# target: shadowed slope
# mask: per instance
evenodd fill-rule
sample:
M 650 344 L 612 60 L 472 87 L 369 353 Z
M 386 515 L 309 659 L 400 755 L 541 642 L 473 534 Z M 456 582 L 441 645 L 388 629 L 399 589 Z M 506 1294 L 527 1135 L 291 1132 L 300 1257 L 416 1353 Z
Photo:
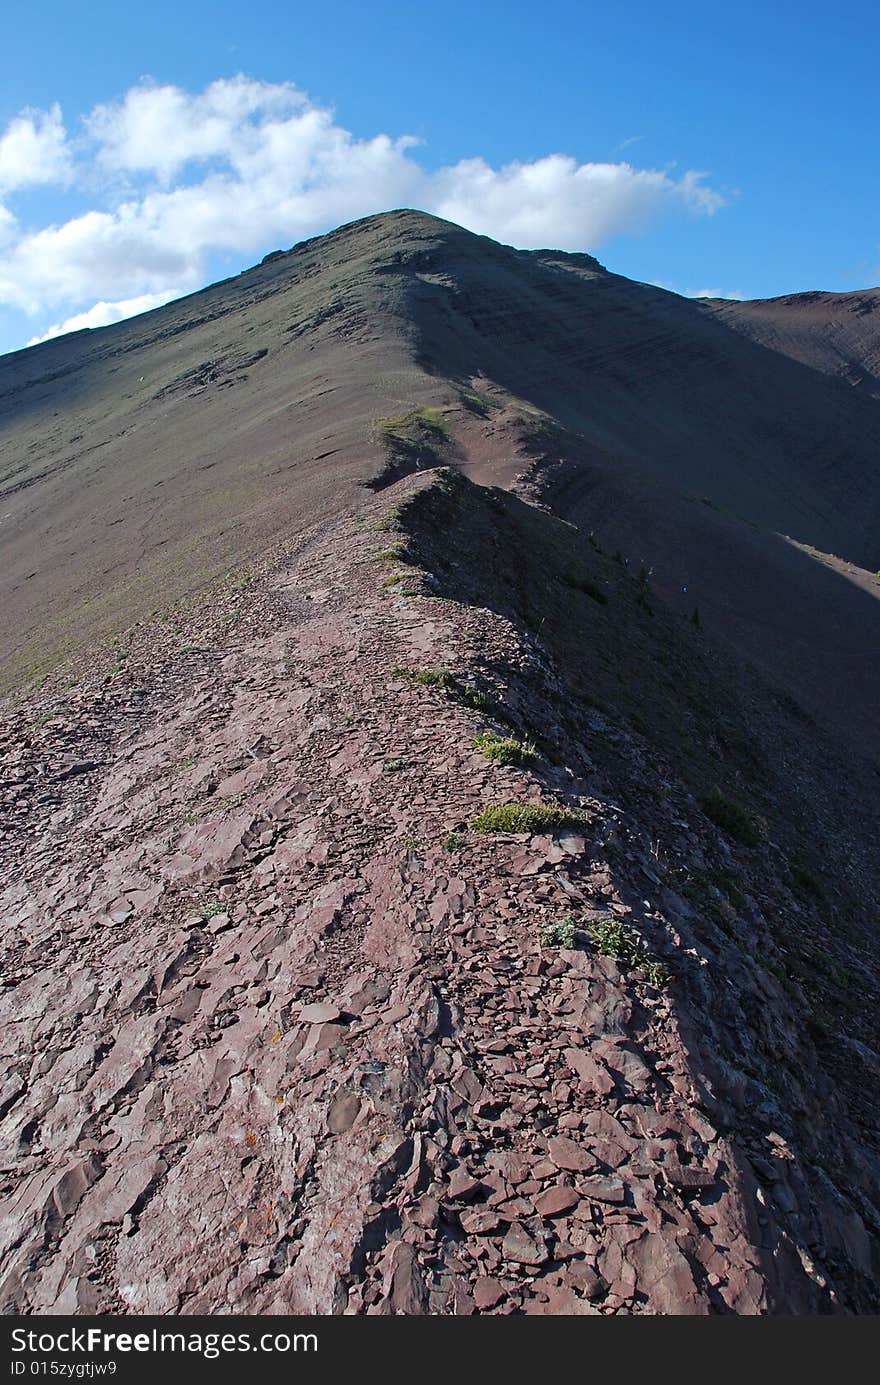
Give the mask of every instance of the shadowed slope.
M 667 486 L 709 498 L 754 522 L 870 568 L 880 567 L 880 486 L 876 463 L 880 448 L 880 403 L 855 395 L 842 381 L 827 377 L 743 339 L 690 300 L 606 272 L 586 257 L 550 252 L 514 252 L 458 231 L 448 231 L 434 248 L 417 248 L 399 270 L 408 275 L 423 361 L 432 372 L 464 379 L 482 375 L 581 435 L 589 444 L 658 475 Z
M 287 533 L 355 501 L 356 487 L 381 472 L 386 458 L 373 421 L 430 404 L 469 417 L 460 397 L 476 378 L 554 418 L 615 466 L 626 461 L 673 491 L 702 496 L 758 524 L 871 568 L 878 568 L 880 404 L 732 332 L 700 305 L 605 272 L 590 256 L 515 251 L 420 213 L 400 212 L 370 218 L 269 259 L 252 271 L 131 321 L 68 337 L 0 359 L 0 489 L 5 627 L 0 648 L 6 686 L 38 671 L 67 649 L 103 638 L 165 602 L 198 590 Z
M 725 324 L 749 339 L 824 373 L 840 378 L 866 395 L 880 398 L 880 288 L 842 294 L 811 292 L 764 300 L 740 302 L 714 299 L 706 304 Z

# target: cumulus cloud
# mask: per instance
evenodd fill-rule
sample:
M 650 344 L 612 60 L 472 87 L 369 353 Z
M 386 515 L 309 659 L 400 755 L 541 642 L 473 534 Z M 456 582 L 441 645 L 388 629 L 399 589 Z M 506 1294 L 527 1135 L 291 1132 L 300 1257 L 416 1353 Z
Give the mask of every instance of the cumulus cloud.
M 44 332 L 28 341 L 27 346 L 39 344 L 66 333 L 108 325 L 164 305 L 175 296 L 174 290 L 151 294 L 146 294 L 115 302 L 100 301 L 87 310 L 74 315 L 59 323 L 53 324 Z
M 480 157 L 428 172 L 419 161 L 412 136 L 358 138 L 292 85 L 263 83 L 242 76 L 213 82 L 196 95 L 173 86 L 146 83 L 129 90 L 120 101 L 100 105 L 84 118 L 82 135 L 70 142 L 57 107 L 45 113 L 23 112 L 0 138 L 0 191 L 69 180 L 95 205 L 57 224 L 24 228 L 0 210 L 0 302 L 30 314 L 77 308 L 56 330 L 95 324 L 109 313 L 143 311 L 134 304 L 162 301 L 203 284 L 212 255 L 252 257 L 358 217 L 397 206 L 415 206 L 517 246 L 593 250 L 615 233 L 643 231 L 663 209 L 676 206 L 696 215 L 712 215 L 724 201 L 699 172 L 639 169 L 628 163 L 581 163 L 561 153 L 495 168 Z
M 265 142 L 273 117 L 276 124 L 293 113 L 310 109 L 306 97 L 290 84 L 266 84 L 240 76 L 234 79 L 214 81 L 201 93 L 193 96 L 174 86 L 146 84 L 129 90 L 121 102 L 98 105 L 85 120 L 86 128 L 99 146 L 99 162 L 106 167 L 119 170 L 155 173 L 165 182 L 188 163 L 218 157 L 236 166 L 247 152 Z
M 514 162 L 497 170 L 481 159 L 467 160 L 435 174 L 431 180 L 432 210 L 448 219 L 524 248 L 593 249 L 619 231 L 644 231 L 663 204 L 678 200 L 693 210 L 712 214 L 721 204 L 721 198 L 701 183 L 702 174 L 688 172 L 678 182 L 665 171 L 636 169 L 627 163 L 577 163 L 572 157 L 556 154 L 527 163 Z
M 0 137 L 0 195 L 37 185 L 64 182 L 71 172 L 71 159 L 60 107 L 56 104 L 44 112 L 26 110 L 12 120 Z

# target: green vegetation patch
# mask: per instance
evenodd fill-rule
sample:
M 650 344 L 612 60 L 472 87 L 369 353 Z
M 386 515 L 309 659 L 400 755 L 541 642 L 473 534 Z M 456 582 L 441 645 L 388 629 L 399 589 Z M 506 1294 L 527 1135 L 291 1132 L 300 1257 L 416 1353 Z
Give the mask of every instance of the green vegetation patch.
M 376 428 L 382 438 L 389 442 L 403 442 L 410 441 L 414 433 L 428 433 L 433 435 L 437 441 L 447 441 L 451 433 L 442 409 L 428 406 L 417 406 L 397 415 L 380 417 L 376 421 Z
M 810 959 L 819 972 L 841 990 L 849 990 L 857 981 L 856 975 L 849 969 L 838 962 L 826 949 L 817 948 L 810 954 Z
M 217 915 L 225 913 L 227 907 L 224 902 L 217 900 L 212 900 L 204 903 L 196 909 L 195 913 L 197 917 L 206 922 Z
M 797 863 L 793 863 L 790 868 L 794 882 L 801 893 L 812 896 L 817 899 L 823 899 L 825 895 L 825 889 L 821 881 L 810 871 Z
M 589 825 L 590 818 L 584 810 L 568 808 L 558 805 L 527 803 L 509 804 L 490 806 L 482 810 L 471 824 L 473 830 L 481 832 L 540 833 L 559 831 L 568 828 L 583 828 Z
M 641 972 L 653 987 L 661 988 L 669 982 L 669 974 L 665 966 L 650 953 L 645 943 L 633 929 L 617 918 L 609 917 L 589 923 L 587 931 L 597 951 Z
M 567 586 L 575 590 L 582 592 L 590 597 L 599 604 L 608 605 L 608 596 L 605 590 L 596 582 L 587 576 L 566 572 L 562 579 Z
M 445 692 L 453 699 L 483 714 L 502 720 L 506 720 L 505 713 L 492 699 L 489 695 L 469 684 L 463 683 L 447 670 L 438 669 L 412 670 L 400 667 L 396 667 L 391 670 L 391 676 L 397 678 L 405 678 L 425 686 L 437 687 Z
M 709 913 L 728 931 L 730 926 L 736 922 L 738 912 L 744 907 L 746 900 L 735 876 L 723 871 L 710 871 L 706 874 L 696 871 L 690 871 L 677 881 L 676 887 L 686 899 L 705 912 Z
M 416 560 L 404 541 L 398 541 L 382 549 L 374 551 L 371 555 L 372 560 L 377 562 L 392 561 L 410 564 L 415 564 Z
M 573 950 L 577 947 L 578 931 L 576 921 L 569 916 L 554 923 L 542 926 L 539 932 L 539 939 L 542 947 L 555 947 Z
M 459 392 L 459 397 L 462 404 L 467 410 L 483 418 L 488 417 L 494 407 L 491 401 L 476 390 L 465 390 Z
M 756 954 L 755 960 L 766 972 L 773 975 L 788 995 L 793 998 L 797 997 L 798 992 L 786 969 L 781 963 L 762 954 Z
M 447 691 L 456 685 L 452 674 L 445 670 L 437 669 L 413 670 L 401 667 L 396 667 L 391 670 L 391 676 L 395 678 L 405 678 L 425 686 L 438 687 Z
M 707 817 L 730 836 L 747 846 L 758 846 L 766 836 L 767 825 L 765 820 L 739 801 L 724 794 L 716 785 L 699 799 L 701 808 Z
M 537 757 L 537 748 L 532 742 L 522 741 L 512 737 L 503 737 L 489 731 L 477 736 L 473 743 L 488 758 L 502 764 L 524 766 L 533 764 Z

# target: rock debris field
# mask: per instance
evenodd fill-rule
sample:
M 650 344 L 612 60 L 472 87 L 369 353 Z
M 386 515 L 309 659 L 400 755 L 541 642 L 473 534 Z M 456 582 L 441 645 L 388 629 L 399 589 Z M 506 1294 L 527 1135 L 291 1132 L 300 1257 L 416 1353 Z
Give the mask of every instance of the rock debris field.
M 850 1311 L 873 1263 L 863 1220 L 797 1158 L 796 1132 L 762 1108 L 747 1075 L 732 1075 L 715 1015 L 698 1012 L 704 966 L 689 906 L 664 886 L 649 859 L 621 848 L 636 830 L 601 777 L 571 755 L 519 765 L 490 760 L 474 739 L 495 726 L 491 712 L 407 674 L 450 669 L 466 689 L 488 668 L 523 725 L 544 722 L 555 673 L 528 635 L 493 610 L 436 598 L 427 573 L 399 576 L 376 556 L 388 503 L 430 482 L 405 480 L 372 501 L 361 519 L 322 524 L 243 590 L 232 619 L 221 604 L 195 613 L 187 645 L 144 624 L 108 676 L 88 672 L 33 719 L 33 707 L 9 711 L 2 735 L 4 1014 L 0 1110 L 3 1142 L 2 1295 L 4 1312 L 167 1314 L 747 1314 Z M 572 821 L 552 832 L 480 832 L 470 825 L 489 804 L 565 804 Z M 667 981 L 599 950 L 600 924 L 636 928 L 669 973 Z

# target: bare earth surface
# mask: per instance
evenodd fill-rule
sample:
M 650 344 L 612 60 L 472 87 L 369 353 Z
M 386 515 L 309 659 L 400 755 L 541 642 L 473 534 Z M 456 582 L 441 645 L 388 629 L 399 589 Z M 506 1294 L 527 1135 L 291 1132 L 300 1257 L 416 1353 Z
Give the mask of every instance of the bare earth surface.
M 4 945 L 0 1102 L 3 1145 L 0 1281 L 6 1313 L 740 1314 L 874 1313 L 880 1305 L 877 1001 L 877 776 L 870 515 L 879 490 L 869 467 L 880 411 L 867 396 L 847 415 L 838 379 L 810 407 L 845 426 L 850 490 L 803 446 L 797 495 L 773 475 L 777 520 L 758 528 L 756 476 L 744 450 L 766 425 L 761 400 L 733 437 L 714 420 L 711 352 L 730 336 L 737 379 L 757 381 L 756 346 L 666 294 L 623 284 L 587 258 L 513 252 L 408 213 L 345 230 L 162 313 L 8 359 L 6 529 L 9 686 L 73 653 L 42 685 L 10 697 L 0 729 L 0 872 Z M 703 444 L 719 431 L 705 493 L 691 490 L 693 459 L 669 460 L 704 351 L 711 361 L 691 421 Z M 479 830 L 486 807 L 549 804 L 569 820 L 521 831 Z M 709 323 L 692 356 L 649 344 L 644 303 L 667 324 Z M 501 764 L 474 742 L 487 732 L 534 748 L 529 764 Z M 537 341 L 528 380 L 520 353 L 498 354 L 514 300 L 523 340 Z M 819 372 L 781 355 L 769 371 L 778 390 Z M 105 459 L 93 442 L 112 398 L 123 412 Z M 310 293 L 311 325 L 289 349 L 280 338 Z M 639 414 L 659 419 L 657 447 L 633 452 Z M 591 415 L 587 345 L 606 342 Z M 186 389 L 165 393 L 173 352 Z M 622 365 L 634 354 L 653 363 L 652 379 Z M 577 315 L 592 284 L 597 315 Z M 267 356 L 240 344 L 251 327 Z M 539 367 L 554 339 L 558 369 Z

